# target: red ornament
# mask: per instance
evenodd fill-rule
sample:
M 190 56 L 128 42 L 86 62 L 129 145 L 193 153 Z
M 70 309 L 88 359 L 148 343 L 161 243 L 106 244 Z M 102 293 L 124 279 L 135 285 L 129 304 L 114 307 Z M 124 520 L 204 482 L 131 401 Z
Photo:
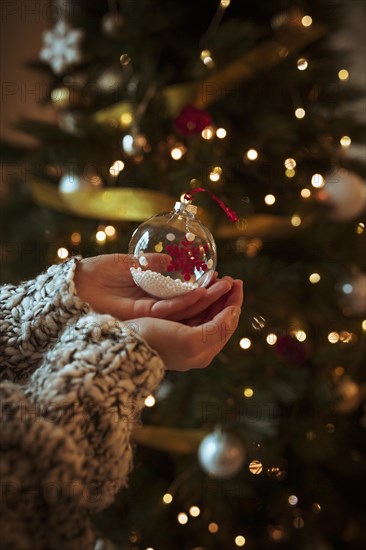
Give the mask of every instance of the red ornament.
M 172 261 L 167 267 L 167 271 L 171 272 L 174 271 L 180 271 L 183 276 L 185 281 L 189 281 L 194 273 L 194 269 L 205 271 L 207 270 L 207 264 L 202 259 L 202 253 L 199 245 L 193 245 L 185 236 L 180 245 L 175 244 L 166 246 L 166 252 L 172 257 Z M 206 243 L 202 245 L 206 253 L 209 248 Z
M 213 120 L 211 116 L 207 111 L 197 108 L 193 105 L 189 105 L 184 107 L 180 113 L 175 119 L 174 121 L 176 128 L 181 134 L 186 135 L 197 135 L 201 133 L 205 128 L 211 124 Z
M 297 365 L 301 365 L 307 360 L 309 355 L 309 351 L 306 344 L 299 341 L 289 335 L 283 335 L 279 336 L 275 345 L 275 350 L 278 356 L 283 359 L 288 363 L 296 364 Z

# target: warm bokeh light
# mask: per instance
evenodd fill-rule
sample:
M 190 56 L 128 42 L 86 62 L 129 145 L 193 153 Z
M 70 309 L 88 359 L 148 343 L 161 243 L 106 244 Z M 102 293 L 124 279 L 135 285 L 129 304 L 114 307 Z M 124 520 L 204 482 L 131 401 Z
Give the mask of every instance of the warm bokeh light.
M 309 281 L 313 284 L 314 284 L 318 283 L 321 279 L 321 277 L 319 273 L 315 272 L 309 276 Z
M 192 517 L 198 517 L 200 514 L 200 508 L 196 506 L 192 506 L 189 508 L 189 512 Z
M 300 193 L 302 198 L 306 198 L 304 199 L 310 198 L 311 194 L 311 190 L 307 189 L 308 188 L 303 188 Z
M 287 158 L 284 163 L 285 167 L 285 168 L 293 170 L 295 167 L 296 169 L 296 160 L 292 158 Z
M 70 241 L 71 239 L 72 244 L 76 245 L 80 244 L 81 240 L 81 234 L 79 232 L 75 232 L 71 234 Z
M 267 205 L 273 205 L 276 201 L 275 195 L 269 194 L 265 196 L 264 201 Z
M 339 333 L 335 331 L 333 331 L 328 334 L 328 341 L 332 344 L 334 344 L 338 342 L 340 338 Z
M 171 156 L 174 160 L 178 160 L 182 158 L 183 157 L 183 153 L 181 149 L 178 147 L 174 147 L 171 151 Z
M 349 76 L 349 74 L 348 70 L 344 69 L 342 69 L 338 72 L 338 76 L 339 80 L 344 81 L 348 80 Z
M 300 330 L 296 330 L 294 334 L 296 339 L 300 342 L 302 342 L 306 340 L 307 336 L 305 332 L 306 331 Z
M 360 235 L 361 233 L 362 235 L 365 229 L 365 224 L 361 222 L 357 224 L 356 229 L 356 233 Z
M 115 236 L 116 232 L 115 226 L 109 225 L 104 229 L 104 231 L 108 237 L 112 237 Z
M 306 15 L 302 17 L 301 22 L 304 27 L 308 27 L 312 25 L 313 21 L 311 16 L 307 15 Z
M 251 398 L 254 394 L 254 392 L 252 388 L 248 387 L 244 389 L 243 393 L 246 398 Z
M 295 110 L 295 114 L 296 118 L 301 119 L 303 119 L 305 117 L 306 113 L 304 109 L 302 108 L 298 108 Z
M 179 523 L 183 525 L 187 523 L 188 521 L 188 515 L 182 512 L 178 514 L 177 519 Z
M 298 498 L 294 495 L 290 495 L 288 499 L 289 504 L 293 506 L 295 506 L 298 502 Z
M 343 375 L 345 372 L 345 371 L 344 367 L 340 366 L 338 366 L 334 368 L 334 375 L 338 377 L 343 376 Z
M 212 182 L 216 182 L 219 181 L 222 173 L 222 168 L 218 166 L 217 166 L 213 168 L 209 174 L 209 178 Z
M 304 58 L 299 58 L 297 61 L 297 66 L 298 70 L 303 71 L 308 67 L 308 61 Z
M 100 230 L 96 232 L 96 238 L 97 242 L 102 243 L 104 243 L 106 239 L 106 234 L 104 230 Z
M 299 516 L 297 517 L 295 517 L 293 521 L 293 524 L 296 529 L 299 529 L 303 527 L 304 525 L 304 519 Z
M 69 256 L 69 252 L 67 248 L 63 247 L 60 247 L 57 251 L 57 256 L 61 259 L 65 259 Z
M 296 171 L 293 169 L 289 169 L 289 168 L 285 170 L 285 174 L 287 176 L 285 177 L 292 178 L 296 175 Z
M 248 467 L 250 472 L 254 475 L 259 475 L 263 470 L 263 464 L 258 460 L 252 460 L 249 465 Z
M 246 541 L 245 537 L 239 535 L 235 537 L 235 544 L 239 547 L 241 547 L 245 545 Z
M 112 176 L 116 176 L 123 170 L 125 165 L 124 164 L 122 160 L 116 160 L 113 164 L 109 169 L 109 171 Z
M 342 147 L 348 147 L 350 146 L 352 142 L 351 138 L 347 135 L 340 137 L 340 143 Z
M 292 226 L 297 227 L 301 225 L 302 221 L 301 217 L 297 214 L 294 214 L 291 218 L 291 224 Z
M 272 333 L 271 333 L 267 335 L 266 340 L 269 345 L 273 345 L 277 342 L 277 338 L 276 334 Z
M 227 131 L 223 128 L 218 128 L 216 131 L 216 136 L 220 139 L 224 139 L 226 137 L 227 133 Z
M 123 127 L 128 127 L 132 124 L 133 118 L 132 113 L 128 112 L 124 112 L 120 117 L 120 122 Z
M 162 499 L 165 504 L 169 504 L 173 501 L 173 497 L 170 493 L 166 493 L 164 494 Z
M 250 348 L 251 344 L 251 340 L 248 338 L 243 338 L 240 340 L 240 344 L 239 344 L 242 349 L 246 349 Z
M 153 395 L 150 395 L 146 397 L 145 402 L 145 406 L 149 407 L 153 407 L 154 406 L 156 401 Z
M 207 140 L 211 140 L 214 136 L 214 132 L 212 127 L 208 126 L 203 130 L 201 134 L 203 139 Z
M 227 8 L 230 4 L 231 0 L 220 0 L 220 4 L 223 8 Z
M 311 185 L 315 188 L 320 188 L 324 186 L 325 185 L 325 181 L 324 177 L 320 174 L 317 173 L 313 175 L 311 179 Z
M 211 51 L 207 49 L 201 51 L 200 57 L 202 61 L 207 67 L 212 68 L 214 67 L 214 60 L 213 62 Z
M 254 149 L 249 149 L 246 153 L 246 157 L 250 160 L 254 161 L 255 160 L 258 158 L 258 152 Z
M 219 528 L 218 524 L 214 522 L 211 522 L 208 526 L 208 531 L 213 534 L 218 532 Z

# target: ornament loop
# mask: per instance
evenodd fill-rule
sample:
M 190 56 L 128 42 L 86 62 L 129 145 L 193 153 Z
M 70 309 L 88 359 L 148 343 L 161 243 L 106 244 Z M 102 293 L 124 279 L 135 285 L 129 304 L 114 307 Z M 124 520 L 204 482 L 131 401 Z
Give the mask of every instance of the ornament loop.
M 205 188 L 196 188 L 191 191 L 191 192 L 184 194 L 184 199 L 188 201 L 193 201 L 193 195 L 199 192 L 206 192 L 210 194 L 211 196 L 219 205 L 226 214 L 229 219 L 234 223 L 238 221 L 239 219 L 235 211 L 231 209 L 218 197 L 212 192 L 209 190 Z

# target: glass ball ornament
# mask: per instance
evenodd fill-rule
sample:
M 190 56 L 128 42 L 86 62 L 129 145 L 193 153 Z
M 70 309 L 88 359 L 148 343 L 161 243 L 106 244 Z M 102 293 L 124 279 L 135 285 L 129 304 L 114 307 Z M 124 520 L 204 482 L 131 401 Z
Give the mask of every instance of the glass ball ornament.
M 135 266 L 130 268 L 135 283 L 147 293 L 153 297 L 163 299 L 170 298 L 187 293 L 199 287 L 207 287 L 211 281 L 215 271 L 217 260 L 216 244 L 210 230 L 194 217 L 197 209 L 194 205 L 177 202 L 173 211 L 153 216 L 138 227 L 133 234 L 129 246 L 129 252 L 135 259 Z
M 217 479 L 229 479 L 237 475 L 244 465 L 246 454 L 245 448 L 243 442 L 236 434 L 217 428 L 213 432 L 204 437 L 200 444 L 198 451 L 198 458 L 201 468 L 211 477 Z

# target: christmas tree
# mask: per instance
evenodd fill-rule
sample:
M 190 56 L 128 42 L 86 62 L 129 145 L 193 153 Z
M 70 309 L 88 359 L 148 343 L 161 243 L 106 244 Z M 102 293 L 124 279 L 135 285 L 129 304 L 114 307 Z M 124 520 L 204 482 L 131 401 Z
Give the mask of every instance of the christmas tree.
M 3 143 L 3 160 L 7 177 L 3 200 L 4 241 L 2 248 L 3 281 L 18 280 L 34 275 L 47 265 L 79 253 L 85 256 L 113 252 L 126 252 L 133 230 L 148 217 L 171 208 L 179 197 L 203 186 L 236 211 L 240 220 L 233 225 L 208 194 L 195 195 L 200 217 L 211 228 L 218 246 L 218 273 L 244 279 L 245 304 L 239 330 L 209 368 L 183 374 L 169 373 L 156 394 L 147 398 L 142 425 L 135 424 L 135 465 L 128 488 L 119 494 L 114 505 L 94 519 L 101 538 L 120 549 L 189 550 L 230 548 L 305 550 L 360 549 L 366 547 L 365 504 L 361 490 L 366 471 L 366 410 L 361 406 L 365 397 L 366 291 L 364 159 L 350 155 L 351 145 L 363 144 L 365 123 L 346 108 L 364 94 L 353 85 L 345 51 L 335 51 L 331 39 L 342 26 L 347 3 L 330 0 L 264 0 L 254 3 L 231 0 L 168 2 L 161 0 L 55 2 L 54 26 L 44 34 L 44 48 L 30 66 L 50 76 L 42 101 L 54 105 L 58 124 L 45 124 L 27 117 L 17 126 L 37 139 L 39 146 L 29 149 Z

